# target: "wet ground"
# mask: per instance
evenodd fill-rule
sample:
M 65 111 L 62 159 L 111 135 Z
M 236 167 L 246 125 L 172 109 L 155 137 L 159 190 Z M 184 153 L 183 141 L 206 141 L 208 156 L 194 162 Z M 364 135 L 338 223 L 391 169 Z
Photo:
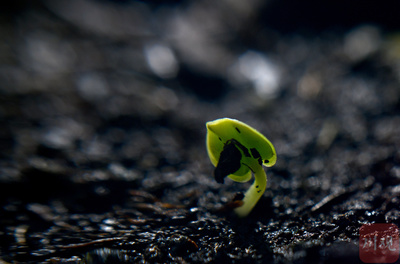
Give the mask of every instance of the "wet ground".
M 276 1 L 245 4 L 240 1 L 204 1 L 170 2 L 164 6 L 153 2 L 117 1 L 21 1 L 3 11 L 0 21 L 0 148 L 0 263 L 283 263 L 359 263 L 359 228 L 365 223 L 400 223 L 400 57 L 398 25 L 390 22 L 391 15 L 381 16 L 372 7 L 357 20 L 348 13 L 356 7 L 351 5 L 336 25 L 331 21 L 344 3 L 330 4 L 333 11 L 325 16 L 309 4 L 295 6 L 306 15 L 317 14 L 316 18 L 301 19 Z M 256 128 L 269 138 L 276 148 L 278 160 L 274 167 L 266 169 L 268 184 L 266 192 L 250 215 L 242 220 L 235 216 L 230 205 L 236 193 L 245 191 L 251 183 L 238 183 L 228 180 L 219 185 L 212 176 L 214 169 L 207 156 L 205 145 L 205 122 L 222 117 L 236 118 Z M 280 15 L 290 15 L 293 21 L 276 22 Z M 371 22 L 363 16 L 375 14 Z

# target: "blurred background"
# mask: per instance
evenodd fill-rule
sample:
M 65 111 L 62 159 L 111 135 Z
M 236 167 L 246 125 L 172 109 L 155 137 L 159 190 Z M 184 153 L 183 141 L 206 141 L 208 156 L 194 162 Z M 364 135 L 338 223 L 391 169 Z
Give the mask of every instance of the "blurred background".
M 137 226 L 148 232 L 165 232 L 165 226 L 140 226 L 139 222 L 155 218 L 170 219 L 196 215 L 195 219 L 218 219 L 213 225 L 216 239 L 222 235 L 219 224 L 227 220 L 237 242 L 219 241 L 222 254 L 205 237 L 210 234 L 198 232 L 197 250 L 175 251 L 166 260 L 174 263 L 178 258 L 197 263 L 221 259 L 230 262 L 235 258 L 250 261 L 291 262 L 311 256 L 321 260 L 357 258 L 358 228 L 364 223 L 378 221 L 399 223 L 400 163 L 400 24 L 397 1 L 328 1 L 258 0 L 186 1 L 37 0 L 33 1 L 6 1 L 0 10 L 0 215 L 0 252 L 5 260 L 16 259 L 30 261 L 57 259 L 54 248 L 94 240 L 99 229 L 109 237 L 121 237 L 116 230 L 132 229 L 131 224 L 123 223 L 120 216 L 109 214 L 128 207 Z M 248 223 L 252 236 L 246 244 L 235 228 L 243 223 L 229 222 L 229 213 L 219 214 L 236 192 L 246 190 L 246 185 L 230 182 L 219 186 L 212 177 L 213 169 L 205 150 L 205 122 L 222 117 L 236 118 L 256 128 L 268 137 L 275 146 L 278 156 L 277 164 L 266 171 L 269 178 L 267 191 Z M 158 243 L 156 238 L 145 237 L 141 253 L 129 255 L 135 260 L 142 258 L 156 262 L 169 247 L 159 246 L 159 255 L 149 254 L 147 246 Z M 162 214 L 167 207 L 153 204 L 155 200 L 176 206 L 174 213 Z M 68 248 L 65 258 L 83 255 Z M 97 226 L 92 214 L 99 214 L 103 225 Z M 267 241 L 265 248 L 254 241 Z M 81 230 L 92 232 L 90 239 Z M 137 190 L 151 194 L 150 198 Z M 292 233 L 282 234 L 284 228 Z

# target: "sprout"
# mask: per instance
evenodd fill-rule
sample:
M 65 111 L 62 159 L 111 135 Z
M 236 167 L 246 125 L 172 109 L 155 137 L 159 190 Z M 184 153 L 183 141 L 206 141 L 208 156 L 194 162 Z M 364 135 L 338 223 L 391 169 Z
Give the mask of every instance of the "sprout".
M 244 217 L 248 215 L 256 204 L 266 189 L 267 181 L 266 174 L 262 166 L 271 167 L 276 163 L 276 153 L 274 147 L 271 142 L 255 129 L 240 121 L 228 118 L 222 118 L 206 123 L 207 129 L 207 147 L 208 155 L 212 163 L 215 167 L 214 176 L 217 182 L 223 183 L 226 176 L 237 182 L 248 182 L 251 178 L 251 173 L 255 175 L 255 180 L 245 194 L 243 200 L 243 204 L 235 209 L 235 213 L 240 217 Z

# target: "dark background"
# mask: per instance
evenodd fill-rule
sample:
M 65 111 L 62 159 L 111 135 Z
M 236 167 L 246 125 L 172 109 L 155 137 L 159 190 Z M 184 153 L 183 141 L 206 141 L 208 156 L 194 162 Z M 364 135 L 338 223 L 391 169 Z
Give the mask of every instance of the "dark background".
M 400 163 L 400 42 L 398 8 L 395 1 L 191 1 L 130 1 L 51 0 L 45 1 L 5 1 L 0 11 L 0 262 L 91 263 L 301 263 L 359 263 L 359 228 L 366 223 L 399 223 Z M 261 131 L 275 146 L 278 156 L 276 166 L 266 169 L 269 187 L 248 218 L 238 219 L 232 212 L 231 202 L 236 192 L 245 191 L 251 183 L 238 183 L 227 180 L 222 186 L 213 179 L 213 169 L 205 149 L 205 122 L 223 117 L 237 118 Z

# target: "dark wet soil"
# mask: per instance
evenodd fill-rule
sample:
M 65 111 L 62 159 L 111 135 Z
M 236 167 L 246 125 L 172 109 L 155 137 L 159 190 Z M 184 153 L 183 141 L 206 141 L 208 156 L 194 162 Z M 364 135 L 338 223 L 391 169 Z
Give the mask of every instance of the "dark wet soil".
M 156 2 L 116 1 L 29 1 L 11 4 L 1 11 L 0 30 L 0 263 L 350 263 L 359 263 L 359 228 L 366 223 L 400 223 L 400 57 L 398 24 L 377 15 L 369 9 L 357 21 L 347 13 L 335 23 L 336 13 L 344 3 L 335 2 L 328 16 L 319 13 L 315 20 L 296 17 L 276 1 L 249 5 L 238 1 L 215 3 L 211 1 L 170 2 L 161 5 Z M 232 211 L 232 201 L 237 193 L 245 191 L 251 183 L 237 183 L 227 179 L 224 184 L 218 184 L 213 177 L 213 167 L 208 158 L 205 147 L 205 122 L 222 117 L 236 118 L 258 129 L 274 144 L 278 157 L 276 166 L 266 169 L 268 184 L 267 191 L 247 219 L 238 219 Z M 290 15 L 293 21 L 277 22 L 263 15 Z M 305 11 L 314 6 L 306 2 L 298 9 Z M 319 4 L 315 12 L 323 12 Z

